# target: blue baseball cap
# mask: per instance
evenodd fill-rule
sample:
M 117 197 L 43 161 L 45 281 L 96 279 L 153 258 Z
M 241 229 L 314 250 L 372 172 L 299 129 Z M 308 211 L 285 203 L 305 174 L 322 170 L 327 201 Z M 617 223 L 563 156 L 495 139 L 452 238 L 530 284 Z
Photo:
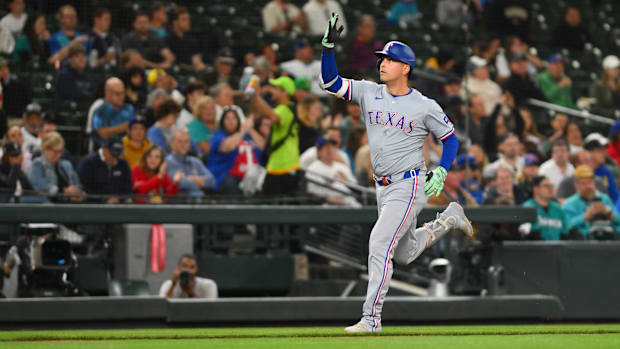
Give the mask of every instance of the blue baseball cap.
M 321 148 L 322 148 L 325 144 L 330 143 L 334 145 L 338 144 L 336 142 L 336 141 L 328 137 L 322 136 L 318 138 L 315 144 L 317 150 Z
M 562 55 L 558 53 L 555 53 L 549 57 L 547 61 L 550 63 L 560 62 L 564 62 L 564 59 Z
M 468 163 L 469 168 L 473 169 L 477 168 L 476 160 L 474 156 L 466 154 L 462 154 L 457 157 L 456 163 L 454 167 L 455 170 L 461 170 L 466 168 Z
M 610 134 L 614 135 L 615 134 L 619 132 L 620 132 L 620 121 L 617 121 L 611 126 L 610 130 Z
M 537 155 L 533 153 L 528 153 L 524 155 L 524 165 L 526 166 L 530 166 L 534 165 L 538 166 L 540 163 L 540 162 Z

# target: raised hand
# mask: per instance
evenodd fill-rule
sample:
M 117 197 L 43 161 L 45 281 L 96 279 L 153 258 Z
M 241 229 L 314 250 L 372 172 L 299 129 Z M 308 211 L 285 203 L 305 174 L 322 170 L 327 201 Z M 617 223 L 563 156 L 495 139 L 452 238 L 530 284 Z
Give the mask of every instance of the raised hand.
M 323 47 L 329 49 L 333 49 L 336 41 L 339 37 L 344 29 L 344 26 L 337 27 L 337 23 L 339 18 L 339 14 L 332 13 L 331 17 L 325 32 L 322 42 Z

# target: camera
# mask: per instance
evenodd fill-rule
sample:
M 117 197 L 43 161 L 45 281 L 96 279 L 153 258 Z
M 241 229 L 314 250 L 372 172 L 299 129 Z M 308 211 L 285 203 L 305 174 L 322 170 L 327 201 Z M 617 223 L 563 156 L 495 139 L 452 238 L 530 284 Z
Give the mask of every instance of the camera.
M 193 280 L 193 275 L 191 274 L 186 270 L 182 270 L 179 275 L 179 281 L 181 286 L 183 287 L 188 286 L 191 280 Z

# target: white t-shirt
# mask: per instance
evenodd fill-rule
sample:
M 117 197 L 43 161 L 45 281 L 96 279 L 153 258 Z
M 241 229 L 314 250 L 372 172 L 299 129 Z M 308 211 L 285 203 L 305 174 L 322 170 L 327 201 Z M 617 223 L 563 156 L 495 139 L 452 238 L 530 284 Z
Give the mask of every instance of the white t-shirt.
M 331 13 L 335 13 L 339 15 L 338 25 L 343 25 L 344 29 L 341 35 L 342 37 L 346 36 L 347 30 L 347 25 L 344 13 L 339 3 L 333 0 L 327 0 L 322 4 L 316 0 L 310 0 L 303 6 L 302 10 L 305 12 L 308 19 L 309 35 L 314 36 L 320 36 L 324 35 L 325 28 L 326 28 L 331 17 Z
M 29 132 L 22 125 L 21 130 L 21 131 L 24 141 L 22 145 L 22 152 L 25 152 L 34 153 L 41 150 L 41 140 L 40 138 L 33 135 Z
M 501 102 L 502 93 L 502 89 L 498 84 L 493 81 L 489 79 L 485 80 L 481 80 L 468 76 L 466 80 L 466 85 L 468 89 L 470 94 L 480 96 L 483 101 L 486 115 L 490 115 L 493 111 L 497 104 Z
M 281 69 L 289 74 L 293 75 L 295 77 L 303 77 L 308 78 L 311 82 L 311 92 L 318 96 L 326 96 L 327 92 L 322 89 L 319 84 L 321 71 L 321 62 L 317 60 L 312 61 L 310 64 L 306 64 L 300 60 L 294 59 L 286 62 L 283 62 L 280 66 Z
M 194 118 L 193 114 L 186 109 L 184 107 L 180 112 L 176 122 L 176 129 L 178 130 L 182 130 L 187 128 L 187 124 L 189 124 Z
M 553 159 L 550 159 L 542 163 L 540 167 L 537 174 L 546 176 L 554 187 L 556 191 L 563 179 L 569 177 L 573 176 L 575 169 L 573 165 L 568 162 L 563 172 Z
M 273 28 L 285 22 L 298 16 L 301 12 L 299 8 L 293 4 L 286 4 L 286 14 L 285 12 L 276 1 L 271 1 L 263 8 L 262 13 L 264 28 L 267 31 L 272 31 Z M 302 28 L 297 25 L 293 25 L 293 30 L 298 33 L 302 33 Z
M 195 283 L 193 291 L 196 297 L 199 298 L 214 299 L 218 297 L 218 293 L 217 284 L 213 280 L 196 276 L 195 279 Z M 177 283 L 173 291 L 172 298 L 188 298 L 187 294 L 182 290 L 179 283 Z M 162 285 L 159 292 L 159 296 L 166 297 L 169 290 L 172 284 L 172 280 L 166 280 Z
M 503 156 L 500 155 L 501 157 L 492 163 L 484 167 L 483 172 L 483 177 L 488 179 L 495 177 L 497 168 L 502 165 L 513 169 L 513 174 L 515 178 L 520 173 L 524 166 L 524 157 L 518 155 L 515 162 L 515 166 L 513 166 L 505 160 Z
M 20 35 L 27 19 L 27 14 L 24 12 L 19 18 L 15 18 L 11 13 L 9 13 L 3 17 L 0 21 L 0 25 L 9 30 L 13 35 L 16 39 Z
M 322 185 L 311 182 L 308 182 L 307 187 L 308 193 L 321 197 L 334 196 L 344 198 L 347 206 L 359 207 L 361 206 L 353 197 L 342 194 L 341 192 L 350 193 L 351 191 L 347 185 L 337 181 L 331 181 L 324 177 L 323 176 L 330 178 L 336 178 L 338 173 L 342 173 L 347 181 L 357 185 L 357 183 L 349 167 L 339 162 L 333 162 L 330 166 L 319 160 L 315 160 L 307 169 L 306 178 L 324 184 Z M 330 188 L 336 189 L 332 191 Z
M 311 146 L 313 147 L 308 148 L 305 152 L 301 154 L 299 162 L 302 169 L 307 169 L 314 162 L 318 160 L 318 154 L 316 146 Z M 343 150 L 338 149 L 338 154 L 345 162 L 348 167 L 351 168 L 350 160 L 347 154 Z

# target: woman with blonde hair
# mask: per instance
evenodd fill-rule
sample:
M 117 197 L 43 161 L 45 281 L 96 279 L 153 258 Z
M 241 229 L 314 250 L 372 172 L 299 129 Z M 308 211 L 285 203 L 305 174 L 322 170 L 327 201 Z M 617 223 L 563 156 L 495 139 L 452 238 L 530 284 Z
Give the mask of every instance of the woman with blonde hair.
M 321 133 L 320 126 L 320 120 L 323 114 L 322 106 L 317 96 L 310 95 L 305 97 L 297 107 L 297 113 L 299 121 L 299 149 L 301 154 L 306 150 L 314 145 Z
M 150 195 L 149 202 L 154 203 L 162 202 L 162 195 L 170 196 L 175 194 L 179 191 L 178 182 L 182 179 L 183 174 L 180 170 L 175 174 L 173 179 L 171 180 L 166 171 L 167 164 L 164 160 L 164 153 L 161 147 L 153 145 L 144 152 L 138 164 L 132 170 L 132 182 L 134 192 L 142 196 Z M 134 199 L 134 203 L 146 203 L 146 198 L 138 198 Z
M 192 111 L 195 119 L 188 123 L 187 128 L 191 139 L 198 147 L 203 154 L 207 155 L 210 151 L 210 144 L 214 134 L 215 134 L 217 128 L 216 117 L 216 110 L 215 103 L 212 97 L 208 96 L 203 96 L 198 99 Z
M 80 201 L 83 194 L 78 176 L 73 167 L 70 161 L 61 159 L 64 149 L 65 144 L 64 140 L 60 134 L 56 132 L 49 132 L 41 142 L 42 155 L 38 157 L 33 161 L 28 174 L 29 179 L 35 190 L 50 195 L 62 194 L 70 196 L 73 201 Z

